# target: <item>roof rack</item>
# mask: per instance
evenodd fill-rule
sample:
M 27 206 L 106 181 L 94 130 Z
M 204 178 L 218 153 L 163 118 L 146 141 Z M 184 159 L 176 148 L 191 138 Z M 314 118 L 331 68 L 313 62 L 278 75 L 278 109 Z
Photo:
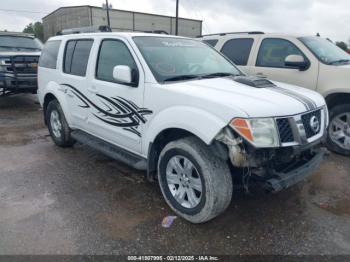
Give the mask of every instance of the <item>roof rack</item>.
M 245 32 L 226 32 L 222 33 L 208 34 L 203 35 L 199 36 L 197 36 L 197 38 L 205 36 L 213 36 L 217 35 L 222 36 L 230 34 L 264 34 L 264 32 L 258 31 L 249 31 Z
M 82 27 L 78 28 L 64 29 L 56 33 L 58 34 L 55 35 L 61 35 L 78 34 L 85 33 L 104 32 L 112 32 L 111 28 L 110 27 L 106 25 L 101 25 L 103 26 L 96 26 Z

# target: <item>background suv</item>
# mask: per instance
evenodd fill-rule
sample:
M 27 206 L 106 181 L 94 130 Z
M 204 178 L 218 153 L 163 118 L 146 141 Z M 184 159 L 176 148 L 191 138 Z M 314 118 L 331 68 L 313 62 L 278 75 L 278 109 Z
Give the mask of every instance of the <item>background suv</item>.
M 36 93 L 37 89 L 37 70 L 39 58 L 41 53 L 42 45 L 41 41 L 32 35 L 23 33 L 7 32 L 0 32 L 0 96 L 3 96 L 18 93 Z
M 334 151 L 346 155 L 350 155 L 350 55 L 343 51 L 330 41 L 324 38 L 309 36 L 301 36 L 278 34 L 266 34 L 262 32 L 247 32 L 243 33 L 227 33 L 207 35 L 200 38 L 205 42 L 214 47 L 221 52 L 249 75 L 253 75 L 304 87 L 317 91 L 325 97 L 330 113 L 330 122 L 327 143 L 329 148 Z

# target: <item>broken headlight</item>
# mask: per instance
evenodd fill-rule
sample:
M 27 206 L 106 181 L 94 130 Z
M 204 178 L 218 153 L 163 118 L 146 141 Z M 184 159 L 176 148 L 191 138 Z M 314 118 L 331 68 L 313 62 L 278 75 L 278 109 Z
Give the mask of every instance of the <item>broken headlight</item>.
M 236 118 L 231 121 L 230 126 L 240 135 L 246 140 L 250 143 L 256 147 L 262 148 L 277 147 L 281 144 L 279 142 L 279 137 L 274 118 L 264 118 L 248 119 Z

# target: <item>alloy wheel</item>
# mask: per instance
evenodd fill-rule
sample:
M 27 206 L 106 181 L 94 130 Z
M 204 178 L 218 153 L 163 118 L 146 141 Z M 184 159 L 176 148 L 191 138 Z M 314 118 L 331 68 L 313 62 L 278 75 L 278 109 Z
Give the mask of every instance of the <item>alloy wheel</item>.
M 331 122 L 330 124 L 329 131 L 329 135 L 332 141 L 336 144 L 342 148 L 346 150 L 350 150 L 350 113 L 348 112 L 346 113 L 340 114 L 334 117 Z
M 170 191 L 175 200 L 182 206 L 186 208 L 194 208 L 200 203 L 202 196 L 203 192 L 203 187 L 201 179 L 198 171 L 192 162 L 187 158 L 183 156 L 177 155 L 171 158 L 168 162 L 166 170 L 166 180 Z
M 60 120 L 59 113 L 55 110 L 54 109 L 51 113 L 50 117 L 50 121 L 51 127 L 53 133 L 56 138 L 60 138 L 61 136 L 62 129 L 62 125 Z

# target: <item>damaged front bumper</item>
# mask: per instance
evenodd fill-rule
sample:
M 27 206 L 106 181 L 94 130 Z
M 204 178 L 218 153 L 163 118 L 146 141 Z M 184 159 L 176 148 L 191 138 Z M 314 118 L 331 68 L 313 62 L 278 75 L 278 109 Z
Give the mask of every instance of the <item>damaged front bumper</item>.
M 271 148 L 256 148 L 245 142 L 240 138 L 233 135 L 227 128 L 226 130 L 216 137 L 219 143 L 214 143 L 213 152 L 225 159 L 232 165 L 233 172 L 237 174 L 242 174 L 242 180 L 244 188 L 248 191 L 249 185 L 249 178 L 251 175 L 258 184 L 262 185 L 265 190 L 271 192 L 278 192 L 300 182 L 313 174 L 317 170 L 328 151 L 322 147 L 322 141 L 326 138 L 324 136 L 308 144 L 285 147 Z
M 284 172 L 270 171 L 271 177 L 264 182 L 264 188 L 269 192 L 274 192 L 272 193 L 278 192 L 289 187 L 298 183 L 311 176 L 314 172 L 318 168 L 325 157 L 327 150 L 323 148 L 320 148 L 311 159 L 307 162 L 288 172 Z

